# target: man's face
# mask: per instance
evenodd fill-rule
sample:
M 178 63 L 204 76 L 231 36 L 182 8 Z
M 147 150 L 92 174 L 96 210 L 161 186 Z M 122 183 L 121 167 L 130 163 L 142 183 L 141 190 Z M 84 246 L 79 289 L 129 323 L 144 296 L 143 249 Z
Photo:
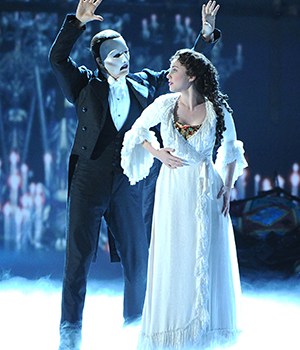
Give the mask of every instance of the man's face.
M 100 47 L 100 55 L 102 59 L 104 65 L 110 75 L 116 79 L 125 76 L 129 73 L 129 50 L 124 39 L 121 37 L 110 39 L 106 40 Z

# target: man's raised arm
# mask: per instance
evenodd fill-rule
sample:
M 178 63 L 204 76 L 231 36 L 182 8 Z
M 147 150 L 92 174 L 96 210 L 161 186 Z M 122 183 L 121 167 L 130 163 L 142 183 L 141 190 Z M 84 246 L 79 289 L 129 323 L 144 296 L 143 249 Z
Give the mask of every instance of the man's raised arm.
M 220 30 L 216 29 L 215 26 L 216 16 L 220 7 L 216 2 L 209 0 L 207 4 L 203 4 L 202 9 L 202 29 L 195 41 L 193 49 L 199 52 L 202 52 L 206 50 L 206 47 L 210 48 L 213 47 L 209 44 L 217 42 L 221 35 Z

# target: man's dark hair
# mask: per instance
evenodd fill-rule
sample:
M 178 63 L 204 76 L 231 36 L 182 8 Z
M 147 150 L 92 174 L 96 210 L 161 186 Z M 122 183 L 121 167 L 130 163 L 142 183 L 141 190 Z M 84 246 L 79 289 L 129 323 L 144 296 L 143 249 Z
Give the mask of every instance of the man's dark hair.
M 97 59 L 95 58 L 99 58 L 102 64 L 102 59 L 100 55 L 100 47 L 103 42 L 110 39 L 114 39 L 122 36 L 121 35 L 121 34 L 115 31 L 110 29 L 107 29 L 97 33 L 92 39 L 90 45 L 90 50 L 95 60 Z

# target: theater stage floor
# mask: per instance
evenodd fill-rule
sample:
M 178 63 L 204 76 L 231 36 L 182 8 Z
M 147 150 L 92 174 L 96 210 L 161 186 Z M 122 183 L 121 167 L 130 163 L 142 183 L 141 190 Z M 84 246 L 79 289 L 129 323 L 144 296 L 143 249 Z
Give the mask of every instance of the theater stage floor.
M 61 286 L 64 252 L 15 252 L 1 251 L 0 282 L 0 349 L 7 350 L 57 350 L 59 341 L 58 330 L 60 311 Z M 252 271 L 242 272 L 243 306 L 243 331 L 238 343 L 230 349 L 237 350 L 300 350 L 299 327 L 300 303 L 300 278 L 287 279 L 275 274 L 260 274 Z M 122 312 L 122 285 L 121 270 L 119 264 L 111 264 L 105 254 L 99 254 L 97 262 L 93 265 L 91 270 L 84 314 L 82 350 L 135 350 L 140 326 L 123 327 Z

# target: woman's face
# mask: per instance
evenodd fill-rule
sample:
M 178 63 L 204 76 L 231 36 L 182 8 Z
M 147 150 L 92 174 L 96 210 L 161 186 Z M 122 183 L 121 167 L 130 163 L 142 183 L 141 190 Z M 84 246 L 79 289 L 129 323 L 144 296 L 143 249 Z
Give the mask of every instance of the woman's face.
M 169 88 L 171 92 L 181 92 L 186 90 L 191 86 L 193 81 L 194 81 L 194 77 L 189 77 L 186 73 L 186 68 L 177 60 L 175 60 L 171 62 L 171 63 L 169 71 L 167 78 L 169 82 Z

